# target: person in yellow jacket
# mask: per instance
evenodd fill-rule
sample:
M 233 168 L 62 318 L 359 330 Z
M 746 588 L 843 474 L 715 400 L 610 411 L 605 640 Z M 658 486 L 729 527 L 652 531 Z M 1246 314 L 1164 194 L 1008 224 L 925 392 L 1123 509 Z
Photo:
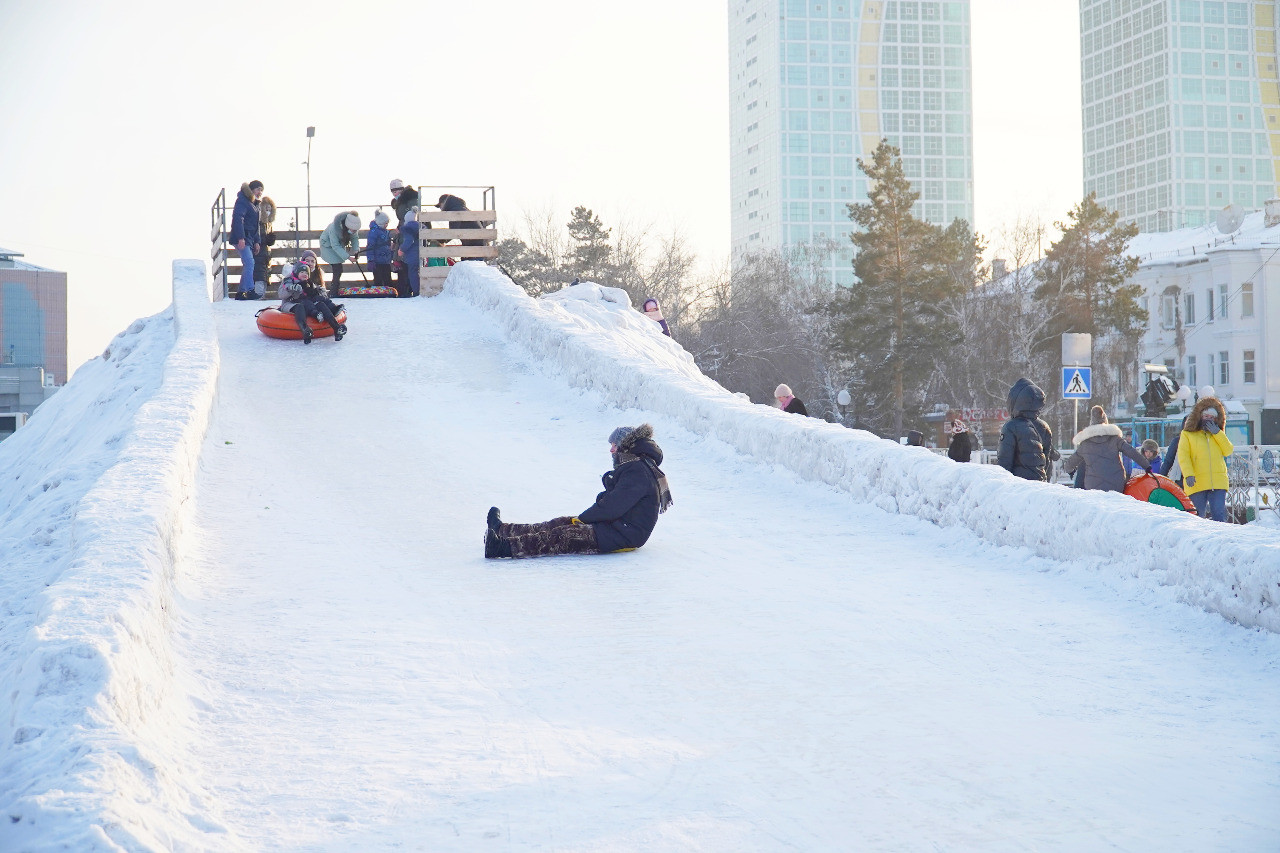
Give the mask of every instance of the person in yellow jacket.
M 1232 454 L 1234 447 L 1222 429 L 1225 424 L 1225 407 L 1216 397 L 1204 397 L 1197 402 L 1180 437 L 1177 452 L 1177 460 L 1182 472 L 1187 494 L 1201 517 L 1210 517 L 1216 521 L 1226 521 L 1226 497 L 1228 486 L 1228 472 L 1225 459 Z

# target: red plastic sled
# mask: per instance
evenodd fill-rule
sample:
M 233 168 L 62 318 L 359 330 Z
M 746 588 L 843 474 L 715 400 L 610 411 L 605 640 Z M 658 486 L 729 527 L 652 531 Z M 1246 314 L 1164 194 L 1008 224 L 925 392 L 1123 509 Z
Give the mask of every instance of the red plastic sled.
M 1135 473 L 1128 481 L 1124 490 L 1124 494 L 1141 501 L 1196 513 L 1196 508 L 1178 485 L 1170 479 L 1160 474 Z
M 275 307 L 260 309 L 256 315 L 257 326 L 266 336 L 277 339 L 294 340 L 302 340 L 302 334 L 292 313 L 286 314 L 282 313 Z M 315 338 L 328 337 L 334 334 L 332 327 L 325 322 L 318 321 L 313 317 L 308 317 L 307 322 Z M 340 310 L 334 319 L 340 324 L 346 323 L 345 310 Z

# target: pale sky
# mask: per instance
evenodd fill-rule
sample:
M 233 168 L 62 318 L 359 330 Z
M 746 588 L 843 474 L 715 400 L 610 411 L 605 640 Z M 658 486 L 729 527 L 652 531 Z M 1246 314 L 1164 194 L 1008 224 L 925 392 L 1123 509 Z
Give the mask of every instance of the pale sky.
M 161 311 L 171 302 L 170 262 L 177 257 L 209 260 L 209 208 L 221 187 L 233 195 L 243 181 L 258 178 L 279 205 L 305 204 L 306 126 L 316 126 L 310 179 L 313 204 L 384 204 L 392 177 L 417 185 L 494 185 L 501 230 L 528 212 L 555 211 L 562 222 L 577 203 L 592 208 L 608 223 L 654 224 L 661 232 L 680 227 L 705 264 L 725 260 L 729 247 L 727 9 L 726 0 L 653 0 L 641 5 L 581 0 L 477 0 L 358 3 L 240 0 L 196 6 L 170 0 L 44 0 L 34 3 L 0 2 L 0 246 L 24 253 L 27 262 L 69 273 L 69 364 L 75 369 L 136 318 Z M 1021 214 L 1061 220 L 1082 194 L 1077 4 L 1072 0 L 972 0 L 976 228 L 992 237 Z

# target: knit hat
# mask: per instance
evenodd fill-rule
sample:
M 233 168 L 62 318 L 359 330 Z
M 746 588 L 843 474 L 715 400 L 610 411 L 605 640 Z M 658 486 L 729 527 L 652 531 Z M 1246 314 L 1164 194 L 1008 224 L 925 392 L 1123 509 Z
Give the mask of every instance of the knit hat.
M 248 183 L 250 190 L 256 190 L 265 188 L 262 181 L 258 180 L 254 180 Z
M 397 178 L 390 181 L 390 190 L 393 191 L 403 189 L 405 186 L 404 182 L 400 179 Z
M 620 445 L 624 439 L 634 432 L 634 428 L 627 426 L 621 426 L 611 432 L 608 440 L 611 445 Z
M 347 214 L 344 220 L 345 228 L 353 233 L 358 231 L 361 223 L 358 215 L 354 211 Z
M 303 251 L 300 256 L 299 262 L 307 265 L 314 266 L 318 265 L 318 260 L 316 254 L 313 250 L 308 249 Z
M 1109 423 L 1103 406 L 1095 405 L 1090 408 L 1090 425 L 1097 425 Z
M 775 390 L 774 394 L 775 398 L 780 399 L 786 397 L 792 397 L 794 396 L 789 386 L 785 384 L 779 384 Z
M 1153 439 L 1147 439 L 1142 442 L 1140 450 L 1145 451 L 1149 451 L 1158 454 L 1159 452 L 1159 444 Z
M 384 210 L 377 210 L 374 215 L 374 221 L 381 227 L 385 227 L 389 222 L 389 216 Z

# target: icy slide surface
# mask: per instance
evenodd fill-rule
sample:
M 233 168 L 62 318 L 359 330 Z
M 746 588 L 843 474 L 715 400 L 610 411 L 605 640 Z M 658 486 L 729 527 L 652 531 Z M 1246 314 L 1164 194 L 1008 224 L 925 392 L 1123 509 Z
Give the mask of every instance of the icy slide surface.
M 268 341 L 253 328 L 254 303 L 214 304 L 208 348 L 221 365 L 207 436 L 169 439 L 199 467 L 160 472 L 181 504 L 166 516 L 145 572 L 124 559 L 100 561 L 87 581 L 69 556 L 99 535 L 113 499 L 132 509 L 139 478 L 111 486 L 138 441 L 182 419 L 154 409 L 166 395 L 213 402 L 212 390 L 183 375 L 173 329 L 201 315 L 191 307 L 139 323 L 56 400 L 59 419 L 35 418 L 24 441 L 0 443 L 0 534 L 5 560 L 0 696 L 13 697 L 0 745 L 0 850 L 154 851 L 603 850 L 1269 850 L 1280 836 L 1280 635 L 1237 626 L 1201 606 L 1261 624 L 1274 617 L 1255 546 L 1275 547 L 1276 537 L 1138 513 L 1122 499 L 1025 488 L 984 472 L 729 399 L 647 320 L 586 285 L 533 304 L 489 267 L 462 265 L 436 300 L 350 302 L 352 334 L 340 344 Z M 513 522 L 584 510 L 598 490 L 610 429 L 644 420 L 654 423 L 676 502 L 644 549 L 630 554 L 517 562 L 482 560 L 483 513 L 494 503 Z M 1066 512 L 1091 520 L 1084 538 L 1037 527 L 1033 544 L 1012 523 Z M 50 629 L 113 608 L 84 643 Z M 1141 554 L 1176 535 L 1164 563 L 1130 563 L 1107 555 Z M 964 507 L 948 508 L 939 489 L 964 493 Z

